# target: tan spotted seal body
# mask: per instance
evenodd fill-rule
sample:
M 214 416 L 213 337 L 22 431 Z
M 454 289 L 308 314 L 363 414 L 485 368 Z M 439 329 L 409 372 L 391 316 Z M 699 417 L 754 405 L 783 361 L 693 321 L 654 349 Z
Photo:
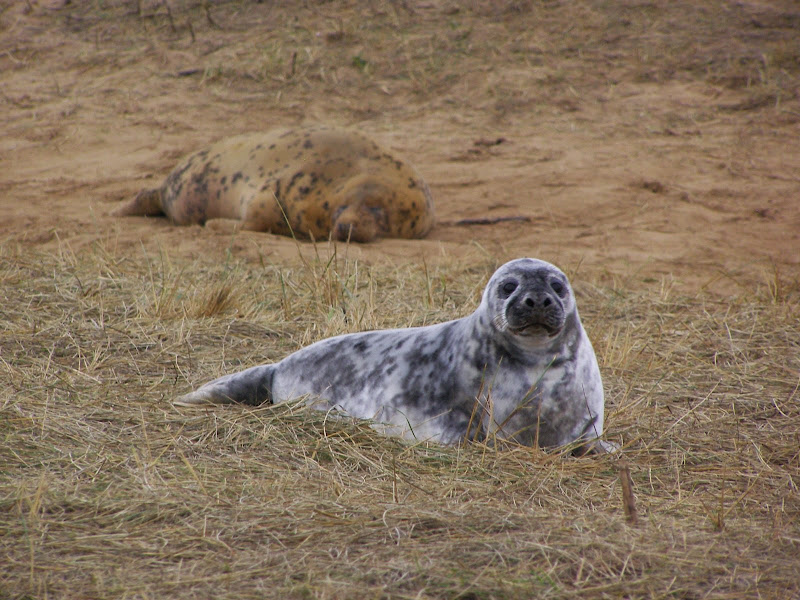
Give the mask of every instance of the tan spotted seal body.
M 433 204 L 428 186 L 414 168 L 358 132 L 321 127 L 275 130 L 227 138 L 184 158 L 167 177 L 161 187 L 140 192 L 135 198 L 112 212 L 117 216 L 152 215 L 164 214 L 176 225 L 207 224 L 216 228 L 230 227 L 324 240 L 330 235 L 335 239 L 368 242 L 380 237 L 423 238 L 433 226 Z

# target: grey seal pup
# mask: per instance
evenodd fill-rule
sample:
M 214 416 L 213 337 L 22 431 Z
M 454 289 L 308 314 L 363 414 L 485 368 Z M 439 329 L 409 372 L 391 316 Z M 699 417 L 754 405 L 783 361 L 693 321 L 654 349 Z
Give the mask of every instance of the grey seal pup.
M 491 276 L 476 312 L 463 318 L 425 327 L 370 331 L 328 338 L 301 349 L 277 363 L 259 366 L 218 378 L 175 400 L 176 405 L 241 403 L 257 405 L 267 402 L 276 403 L 305 396 L 321 410 L 340 409 L 352 417 L 373 419 L 384 432 L 412 439 L 454 444 L 467 440 L 500 438 L 526 445 L 553 447 L 576 444 L 575 453 L 614 451 L 614 445 L 597 439 L 603 434 L 604 392 L 595 353 L 580 320 L 570 282 L 560 269 L 542 260 L 522 258 L 504 264 Z

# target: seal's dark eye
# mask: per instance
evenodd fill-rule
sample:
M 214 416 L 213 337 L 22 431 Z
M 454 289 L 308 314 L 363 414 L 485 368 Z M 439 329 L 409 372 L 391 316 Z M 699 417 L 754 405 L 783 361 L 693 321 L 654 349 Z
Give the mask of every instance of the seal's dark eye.
M 512 281 L 508 281 L 510 282 L 506 282 L 502 287 L 502 290 L 505 295 L 510 295 L 518 286 L 517 282 Z
M 551 287 L 559 296 L 563 296 L 565 289 L 562 283 L 558 281 L 555 281 L 551 282 Z

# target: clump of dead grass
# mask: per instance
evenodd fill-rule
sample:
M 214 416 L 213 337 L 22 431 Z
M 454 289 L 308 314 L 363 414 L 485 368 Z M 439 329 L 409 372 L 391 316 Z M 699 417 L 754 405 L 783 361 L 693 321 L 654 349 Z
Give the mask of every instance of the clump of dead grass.
M 797 593 L 798 486 L 800 411 L 797 403 L 800 336 L 797 296 L 789 291 L 776 300 L 773 283 L 726 302 L 710 297 L 678 297 L 667 288 L 635 295 L 628 286 L 609 287 L 574 274 L 583 318 L 594 341 L 606 382 L 608 436 L 621 442 L 638 518 L 635 527 L 626 519 L 617 457 L 574 459 L 532 448 L 411 444 L 380 436 L 364 423 L 341 419 L 292 403 L 255 409 L 176 410 L 168 401 L 190 385 L 238 368 L 280 358 L 304 342 L 366 326 L 404 326 L 442 320 L 470 312 L 496 262 L 368 266 L 321 245 L 314 257 L 283 264 L 252 265 L 235 261 L 174 263 L 161 256 L 120 257 L 100 244 L 88 250 L 37 256 L 0 246 L 0 387 L 3 399 L 0 411 L 0 521 L 5 568 L 0 580 L 3 597 L 352 597 L 354 593 L 396 598 L 429 598 L 790 596 Z

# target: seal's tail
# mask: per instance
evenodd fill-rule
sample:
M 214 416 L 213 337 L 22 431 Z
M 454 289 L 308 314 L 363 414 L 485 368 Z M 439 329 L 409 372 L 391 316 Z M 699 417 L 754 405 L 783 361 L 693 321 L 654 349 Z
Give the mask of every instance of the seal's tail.
M 163 214 L 161 198 L 161 189 L 156 189 L 142 190 L 133 199 L 114 209 L 110 214 L 114 216 L 154 216 Z
M 259 405 L 272 402 L 272 382 L 274 374 L 274 365 L 269 364 L 250 368 L 242 372 L 226 375 L 205 384 L 196 390 L 175 399 L 172 404 L 179 406 L 190 406 L 218 404 L 241 403 L 251 405 Z

